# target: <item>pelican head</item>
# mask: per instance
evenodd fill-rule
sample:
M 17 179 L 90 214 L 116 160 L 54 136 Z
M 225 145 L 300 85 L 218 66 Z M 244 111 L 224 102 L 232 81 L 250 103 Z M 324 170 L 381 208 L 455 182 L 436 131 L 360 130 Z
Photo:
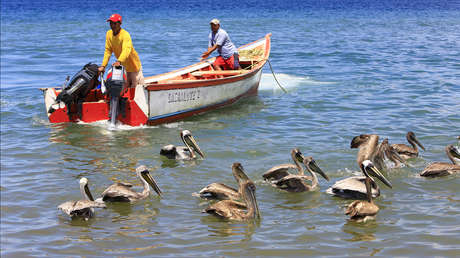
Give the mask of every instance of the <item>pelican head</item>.
M 369 134 L 363 134 L 356 136 L 352 139 L 350 144 L 350 148 L 355 149 L 353 148 L 357 148 L 362 144 L 368 141 L 370 136 Z
M 319 174 L 328 181 L 329 181 L 329 177 L 320 169 L 316 162 L 313 158 L 314 157 L 308 156 L 303 159 L 303 163 L 309 170 Z
M 242 163 L 235 162 L 232 166 L 232 171 L 234 178 L 235 178 L 239 185 L 246 182 L 251 181 L 247 175 L 246 175 L 242 165 L 240 164 Z
M 407 141 L 410 143 L 413 142 L 417 144 L 419 146 L 425 151 L 425 150 L 424 146 L 420 143 L 416 137 L 414 132 L 410 131 L 406 134 Z
M 149 184 L 160 197 L 162 193 L 156 182 L 150 174 L 146 166 L 142 165 L 136 168 L 136 173 L 139 178 L 145 183 L 148 183 L 148 186 Z
M 460 159 L 460 152 L 459 148 L 452 145 L 448 145 L 446 148 L 449 153 L 455 158 Z
M 371 178 L 370 176 L 371 176 L 375 177 L 381 181 L 386 185 L 391 188 L 392 188 L 392 185 L 391 184 L 383 175 L 373 164 L 370 160 L 364 160 L 361 165 L 361 168 L 365 176 Z
M 196 151 L 203 159 L 205 156 L 203 152 L 202 152 L 194 138 L 189 130 L 183 130 L 180 135 L 182 140 L 187 147 L 189 148 L 191 153 L 194 159 L 194 155 L 193 151 Z
M 88 182 L 87 178 L 83 177 L 84 178 L 81 178 L 79 182 L 80 186 L 80 190 L 83 197 L 84 196 L 87 199 L 85 200 L 94 201 L 94 199 L 90 191 L 88 186 Z
M 295 161 L 296 160 L 299 161 L 301 163 L 303 162 L 304 158 L 303 154 L 301 152 L 298 148 L 295 148 L 291 150 L 291 155 Z

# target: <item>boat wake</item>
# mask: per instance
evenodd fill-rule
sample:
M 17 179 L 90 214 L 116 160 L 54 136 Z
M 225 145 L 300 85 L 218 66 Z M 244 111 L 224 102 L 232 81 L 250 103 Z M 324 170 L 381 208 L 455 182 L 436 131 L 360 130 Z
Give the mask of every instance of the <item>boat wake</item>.
M 283 88 L 287 90 L 296 88 L 303 85 L 327 85 L 334 84 L 334 82 L 328 82 L 316 81 L 307 76 L 298 76 L 281 73 L 275 73 L 276 78 Z M 262 76 L 259 87 L 259 91 L 281 91 L 280 87 L 278 86 L 276 81 L 271 73 L 263 73 Z

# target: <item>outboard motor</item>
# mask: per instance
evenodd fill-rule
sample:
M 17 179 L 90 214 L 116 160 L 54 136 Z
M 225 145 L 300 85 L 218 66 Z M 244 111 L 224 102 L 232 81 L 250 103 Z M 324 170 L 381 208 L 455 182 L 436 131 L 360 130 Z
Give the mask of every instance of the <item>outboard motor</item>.
M 125 106 L 121 104 L 125 103 L 122 101 L 121 96 L 125 88 L 125 84 L 127 80 L 127 74 L 123 66 L 112 66 L 108 71 L 106 83 L 105 82 L 110 99 L 110 120 L 111 126 L 115 126 L 117 117 L 120 112 L 120 106 L 123 111 Z
M 97 78 L 98 72 L 98 65 L 96 64 L 88 63 L 77 73 L 73 76 L 71 80 L 69 81 L 67 76 L 67 80 L 61 92 L 57 97 L 55 103 L 63 102 L 66 106 L 69 119 L 71 119 L 71 105 L 77 102 L 78 106 L 78 113 L 81 119 L 82 102 L 90 91 L 92 89 L 98 84 Z M 51 105 L 50 110 L 49 108 L 48 113 L 52 113 L 56 110 L 52 107 L 55 105 Z

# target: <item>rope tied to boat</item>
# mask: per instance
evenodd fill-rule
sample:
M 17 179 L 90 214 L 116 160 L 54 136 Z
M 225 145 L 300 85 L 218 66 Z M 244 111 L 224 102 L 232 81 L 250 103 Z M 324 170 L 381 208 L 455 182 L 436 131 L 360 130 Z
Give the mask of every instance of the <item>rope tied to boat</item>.
M 285 93 L 287 93 L 286 89 L 280 84 L 276 77 L 271 64 L 269 59 L 267 59 L 270 69 L 275 80 L 277 84 L 284 92 Z

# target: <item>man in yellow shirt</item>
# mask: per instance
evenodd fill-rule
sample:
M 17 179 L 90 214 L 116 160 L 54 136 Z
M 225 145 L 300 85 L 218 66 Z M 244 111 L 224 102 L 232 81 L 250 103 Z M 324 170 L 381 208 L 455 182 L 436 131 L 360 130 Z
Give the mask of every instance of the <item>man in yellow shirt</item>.
M 118 60 L 111 66 L 117 66 L 122 65 L 125 67 L 127 74 L 127 87 L 135 87 L 139 84 L 144 84 L 144 79 L 142 71 L 142 66 L 138 54 L 134 48 L 132 42 L 130 35 L 127 31 L 121 28 L 122 18 L 120 14 L 113 14 L 107 20 L 110 24 L 111 30 L 108 30 L 106 34 L 105 50 L 102 64 L 99 68 L 99 72 L 103 72 L 108 63 L 113 52 Z

